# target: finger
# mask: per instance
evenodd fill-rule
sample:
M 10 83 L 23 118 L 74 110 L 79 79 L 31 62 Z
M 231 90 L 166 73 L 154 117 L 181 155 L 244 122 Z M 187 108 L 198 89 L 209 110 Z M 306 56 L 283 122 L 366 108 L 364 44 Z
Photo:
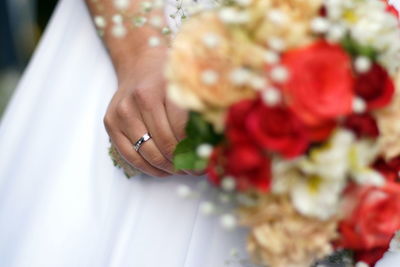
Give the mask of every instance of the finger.
M 158 177 L 165 177 L 171 175 L 163 170 L 158 169 L 154 167 L 145 160 L 136 152 L 132 146 L 130 141 L 123 133 L 119 133 L 111 136 L 112 141 L 115 146 L 124 159 L 128 162 L 133 166 L 142 172 L 148 175 Z
M 121 131 L 129 140 L 134 154 L 141 155 L 136 151 L 134 150 L 133 146 L 142 136 L 148 132 L 142 120 L 143 120 L 138 110 L 133 98 L 126 98 L 118 104 L 116 111 L 117 117 L 117 121 L 118 129 L 121 129 Z M 161 152 L 157 148 L 153 149 L 147 154 L 147 158 L 144 158 L 147 162 L 155 168 L 161 169 L 163 171 L 172 174 L 174 173 L 172 163 L 167 160 L 169 159 L 163 159 Z
M 173 131 L 175 136 L 178 141 L 180 141 L 186 137 L 185 129 L 188 118 L 188 112 L 180 108 L 175 104 L 169 100 L 167 98 L 165 105 L 166 110 L 168 119 Z M 201 172 L 192 171 L 188 170 L 183 170 L 185 173 L 197 176 L 202 175 L 204 174 Z
M 190 172 L 184 171 L 176 171 L 176 170 L 172 163 L 173 161 L 173 154 L 178 142 L 172 130 L 167 117 L 164 106 L 159 107 L 161 108 L 154 109 L 150 112 L 142 112 L 142 117 L 144 117 L 144 121 L 152 136 L 151 142 L 149 146 L 153 144 L 155 145 L 157 149 L 161 152 L 164 157 L 168 159 L 175 173 L 180 174 L 187 174 Z M 142 156 L 147 159 L 150 156 L 147 154 L 150 150 L 145 149 L 140 151 Z M 162 159 L 156 159 L 157 161 Z
M 151 138 L 151 139 L 141 145 L 140 149 L 134 153 L 137 153 L 152 166 L 170 174 L 176 173 L 174 168 L 172 162 L 167 159 L 160 151 Z M 143 122 L 132 117 L 129 121 L 125 123 L 126 127 L 123 131 L 130 141 L 132 146 L 145 134 L 151 132 L 147 130 Z
M 166 99 L 165 107 L 169 123 L 171 126 L 176 139 L 180 141 L 185 138 L 186 134 L 185 133 L 185 127 L 188 120 L 188 112 L 187 112 L 179 107 L 170 100 Z
M 167 116 L 166 111 L 164 106 L 161 102 L 160 105 L 156 106 L 152 108 L 151 112 L 141 111 L 144 123 L 152 135 L 154 142 L 162 154 L 168 159 L 172 161 L 173 157 L 173 153 L 175 149 L 178 142 L 173 132 Z

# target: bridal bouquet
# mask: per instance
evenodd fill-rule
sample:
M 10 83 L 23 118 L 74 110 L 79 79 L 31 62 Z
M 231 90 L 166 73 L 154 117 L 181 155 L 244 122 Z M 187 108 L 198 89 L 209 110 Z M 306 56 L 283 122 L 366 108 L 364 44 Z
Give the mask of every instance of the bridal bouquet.
M 210 182 L 224 191 L 242 198 L 236 206 L 240 223 L 249 228 L 248 249 L 256 262 L 273 267 L 310 266 L 318 260 L 339 250 L 353 250 L 356 260 L 373 265 L 388 248 L 393 235 L 400 227 L 400 75 L 397 71 L 400 64 L 400 31 L 398 15 L 394 8 L 380 0 L 223 0 L 217 7 L 200 10 L 185 21 L 172 42 L 166 71 L 169 97 L 192 113 L 186 131 L 188 136 L 176 148 L 174 162 L 176 169 L 206 170 Z

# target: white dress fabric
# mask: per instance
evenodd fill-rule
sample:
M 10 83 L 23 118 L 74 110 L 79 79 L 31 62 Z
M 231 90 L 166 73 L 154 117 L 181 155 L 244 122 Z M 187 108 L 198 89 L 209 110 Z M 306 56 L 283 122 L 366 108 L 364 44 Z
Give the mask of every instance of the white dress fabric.
M 227 233 L 220 228 L 218 220 L 200 215 L 199 208 L 200 199 L 181 200 L 175 192 L 178 184 L 186 184 L 193 187 L 200 181 L 198 177 L 174 177 L 162 179 L 139 176 L 128 180 L 112 163 L 108 155 L 109 141 L 102 122 L 107 106 L 116 89 L 116 80 L 112 66 L 105 50 L 96 34 L 83 0 L 63 0 L 59 5 L 43 38 L 17 89 L 0 125 L 0 267 L 9 267 L 189 267 L 224 266 L 232 248 L 244 244 L 245 234 L 239 232 Z
M 203 216 L 199 210 L 199 205 L 204 199 L 181 200 L 175 193 L 177 186 L 182 183 L 194 188 L 201 178 L 187 176 L 162 179 L 139 176 L 129 180 L 113 166 L 108 154 L 109 141 L 101 121 L 116 87 L 115 74 L 105 50 L 96 34 L 83 0 L 61 0 L 49 26 L 0 124 L 0 267 L 203 267 L 246 266 L 237 261 L 232 262 L 231 249 L 239 250 L 239 258 L 245 258 L 245 231 L 224 232 L 216 218 Z M 400 266 L 399 259 L 392 264 L 388 263 L 379 267 Z

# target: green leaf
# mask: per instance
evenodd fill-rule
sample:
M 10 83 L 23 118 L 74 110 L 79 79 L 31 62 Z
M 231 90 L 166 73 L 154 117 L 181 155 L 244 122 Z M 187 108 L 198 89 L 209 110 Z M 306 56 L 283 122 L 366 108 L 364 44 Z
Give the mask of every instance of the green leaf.
M 195 163 L 194 166 L 194 170 L 202 171 L 203 170 L 207 167 L 208 163 L 208 160 L 199 158 Z
M 375 49 L 369 46 L 364 46 L 359 44 L 349 36 L 347 36 L 347 37 L 343 39 L 341 45 L 342 43 L 343 48 L 354 57 L 355 56 L 361 56 L 359 55 L 365 56 L 369 58 L 374 61 L 376 60 L 377 56 Z
M 211 133 L 210 125 L 205 121 L 202 119 L 201 115 L 197 113 L 191 112 L 190 115 L 189 120 L 186 127 L 186 132 L 188 136 L 189 137 L 193 137 L 197 136 L 204 137 L 209 136 Z
M 220 143 L 223 139 L 223 135 L 215 132 L 215 131 L 212 125 L 208 122 L 204 120 L 200 114 L 191 111 L 190 115 L 189 120 L 186 127 L 186 133 L 188 138 L 195 138 L 201 143 L 207 143 L 215 145 L 216 144 Z
M 212 125 L 203 119 L 201 115 L 195 112 L 191 112 L 187 125 L 186 130 L 187 137 L 178 144 L 174 152 L 174 157 L 173 161 L 174 165 L 177 170 L 204 170 L 208 163 L 207 159 L 200 158 L 197 154 L 197 147 L 202 144 L 207 144 L 216 145 L 223 140 L 223 135 L 217 134 L 214 130 Z
M 188 137 L 179 142 L 175 149 L 174 154 L 175 155 L 177 155 L 195 150 L 197 146 L 198 140 L 195 140 L 198 138 L 192 138 Z
M 175 155 L 173 161 L 174 165 L 177 170 L 194 170 L 197 159 L 198 159 L 196 154 L 195 151 L 190 151 L 192 152 L 181 153 L 177 155 Z

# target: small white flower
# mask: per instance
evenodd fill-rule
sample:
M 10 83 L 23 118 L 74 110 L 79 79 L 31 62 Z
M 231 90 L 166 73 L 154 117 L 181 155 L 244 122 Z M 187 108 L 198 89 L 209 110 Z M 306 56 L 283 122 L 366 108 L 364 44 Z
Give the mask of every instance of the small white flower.
M 298 179 L 297 184 L 293 186 L 292 197 L 294 205 L 301 214 L 316 217 L 322 220 L 328 219 L 338 211 L 340 196 L 345 187 L 345 180 L 336 181 L 323 179 L 318 177 L 310 177 L 307 179 Z
M 287 193 L 291 196 L 296 210 L 305 215 L 315 217 L 324 220 L 329 218 L 336 213 L 339 206 L 341 195 L 347 184 L 349 177 L 358 183 L 363 184 L 381 185 L 384 180 L 382 176 L 370 167 L 378 154 L 378 149 L 375 143 L 368 140 L 358 140 L 354 134 L 350 131 L 341 129 L 335 131 L 325 146 L 311 149 L 310 154 L 289 162 L 278 160 L 272 162 L 273 181 L 272 188 L 273 192 L 278 194 Z
M 280 55 L 278 53 L 271 51 L 266 51 L 264 54 L 264 60 L 267 64 L 272 65 L 279 63 L 280 59 Z
M 241 11 L 237 13 L 236 23 L 239 24 L 247 23 L 249 21 L 250 17 L 249 13 L 245 11 Z
M 162 34 L 166 35 L 171 33 L 171 29 L 168 27 L 163 27 L 162 30 Z
M 395 16 L 386 11 L 386 4 L 382 1 L 349 1 L 325 0 L 328 13 L 326 17 L 334 24 L 336 28 L 330 30 L 328 37 L 331 41 L 339 41 L 343 38 L 345 34 L 349 34 L 352 40 L 361 46 L 373 48 L 378 54 L 378 62 L 387 68 L 392 75 L 400 65 L 400 38 L 398 38 L 400 31 L 398 20 Z
M 148 43 L 150 47 L 156 47 L 160 45 L 161 43 L 161 41 L 159 37 L 153 36 L 149 38 Z
M 215 207 L 214 203 L 207 201 L 200 203 L 200 209 L 201 213 L 206 214 L 204 215 L 209 215 L 214 213 L 216 208 Z
M 271 106 L 271 107 L 275 106 L 279 104 L 282 98 L 281 93 L 278 89 L 274 88 L 268 88 L 262 92 L 262 99 L 267 106 Z
M 147 22 L 147 18 L 142 16 L 140 17 L 136 17 L 133 22 L 136 27 L 141 27 Z
M 180 197 L 185 199 L 186 198 L 190 197 L 192 195 L 192 191 L 190 187 L 186 185 L 182 185 L 184 184 L 180 185 L 179 185 L 177 189 L 177 195 Z
M 230 76 L 230 80 L 234 85 L 238 86 L 241 86 L 247 83 L 249 80 L 251 76 L 251 75 L 250 71 L 244 68 L 237 68 L 232 71 L 231 72 L 229 78 Z
M 358 56 L 360 57 L 357 57 L 354 64 L 355 68 L 358 73 L 365 73 L 369 71 L 371 69 L 372 65 L 372 61 L 367 57 L 363 56 Z
M 244 11 L 240 11 L 234 8 L 230 7 L 226 7 L 222 9 L 221 9 L 219 13 L 219 17 L 222 22 L 229 24 L 239 24 L 246 23 L 249 19 L 249 15 L 248 13 Z
M 254 75 L 250 78 L 249 83 L 250 85 L 253 89 L 258 91 L 263 89 L 267 86 L 267 82 L 265 78 L 257 76 L 258 75 Z
M 112 16 L 112 19 L 113 23 L 118 24 L 122 24 L 123 20 L 123 18 L 121 14 L 116 14 Z
M 220 42 L 220 38 L 217 34 L 211 33 L 207 33 L 203 36 L 202 40 L 205 45 L 209 48 L 214 48 L 218 46 Z
M 94 19 L 95 25 L 99 28 L 104 28 L 106 25 L 106 21 L 104 17 L 102 16 L 95 16 Z
M 268 46 L 273 50 L 279 52 L 281 52 L 285 50 L 286 48 L 286 44 L 284 40 L 278 37 L 270 37 L 267 42 Z
M 154 0 L 153 3 L 153 7 L 156 8 L 162 8 L 164 5 L 164 1 L 162 0 Z
M 319 34 L 323 34 L 327 32 L 328 32 L 329 28 L 330 28 L 330 24 L 328 20 L 326 18 L 322 17 L 315 17 L 311 22 L 311 27 L 312 31 Z
M 142 3 L 141 1 L 141 10 L 144 12 L 150 12 L 152 10 L 153 6 L 152 2 L 147 1 L 143 1 Z
M 150 18 L 150 25 L 156 28 L 161 28 L 163 25 L 163 19 L 159 16 L 154 16 Z
M 272 9 L 267 12 L 267 17 L 271 23 L 272 23 L 279 26 L 286 24 L 288 20 L 287 16 L 282 10 L 276 9 Z
M 241 6 L 249 6 L 252 2 L 252 0 L 235 0 L 236 3 Z
M 283 83 L 287 81 L 289 77 L 289 73 L 286 67 L 282 66 L 277 66 L 271 69 L 270 76 L 273 81 L 279 83 Z
M 222 179 L 221 186 L 224 191 L 230 192 L 235 190 L 236 186 L 236 182 L 234 178 L 229 176 Z
M 345 37 L 346 33 L 346 29 L 340 25 L 334 25 L 329 28 L 329 29 L 327 37 L 329 41 L 334 42 L 339 42 Z
M 121 24 L 117 24 L 113 26 L 111 30 L 112 31 L 112 35 L 117 38 L 123 38 L 127 33 L 127 29 Z
M 385 183 L 385 178 L 378 172 L 371 169 L 367 169 L 363 170 L 355 171 L 352 172 L 352 176 L 355 181 L 360 184 L 364 184 L 371 185 L 379 187 L 384 185 Z
M 114 0 L 113 3 L 115 8 L 122 10 L 127 9 L 129 7 L 130 1 L 128 0 Z
M 206 85 L 212 85 L 216 84 L 219 78 L 219 76 L 217 72 L 213 70 L 206 70 L 202 72 L 201 76 L 202 82 Z
M 368 264 L 364 262 L 360 261 L 361 262 L 357 262 L 355 265 L 355 267 L 369 267 L 369 264 Z
M 364 141 L 363 139 L 353 143 L 349 148 L 349 170 L 351 178 L 356 182 L 363 185 L 367 184 L 377 186 L 383 186 L 385 182 L 384 178 L 381 174 L 370 167 L 379 154 L 379 150 L 377 144 L 366 139 Z
M 311 164 L 314 164 L 314 168 L 310 174 L 314 173 L 326 179 L 341 180 L 346 178 L 346 174 L 348 170 L 349 166 L 349 150 L 352 144 L 356 141 L 356 138 L 352 131 L 346 130 L 337 130 L 331 137 L 328 142 L 327 147 L 323 147 L 320 149 L 314 149 L 311 153 Z
M 353 100 L 353 111 L 358 114 L 360 114 L 365 112 L 367 108 L 367 104 L 366 103 L 363 99 L 359 97 L 355 97 Z
M 220 219 L 221 226 L 226 230 L 233 230 L 237 225 L 237 220 L 234 215 L 230 214 L 225 214 L 221 216 Z
M 213 146 L 209 144 L 202 144 L 198 146 L 196 150 L 197 155 L 201 158 L 205 158 L 205 159 L 210 157 L 213 151 Z

